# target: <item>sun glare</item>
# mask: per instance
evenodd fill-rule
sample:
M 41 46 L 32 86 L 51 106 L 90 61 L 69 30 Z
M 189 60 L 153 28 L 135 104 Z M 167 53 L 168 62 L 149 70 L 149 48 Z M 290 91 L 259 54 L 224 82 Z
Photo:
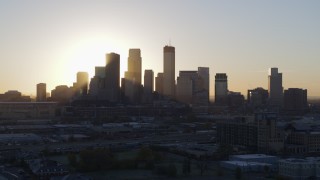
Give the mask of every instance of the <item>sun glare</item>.
M 125 48 L 122 47 L 112 41 L 108 40 L 105 38 L 100 38 L 96 37 L 94 38 L 90 38 L 84 39 L 75 43 L 72 48 L 68 50 L 65 61 L 68 63 L 65 63 L 64 76 L 68 82 L 69 85 L 76 81 L 76 73 L 80 71 L 88 72 L 90 78 L 94 76 L 96 66 L 105 66 L 106 61 L 105 58 L 106 53 L 115 52 L 121 55 L 125 52 Z M 121 57 L 122 61 L 121 62 L 121 77 L 126 66 L 126 61 L 123 61 L 123 57 Z

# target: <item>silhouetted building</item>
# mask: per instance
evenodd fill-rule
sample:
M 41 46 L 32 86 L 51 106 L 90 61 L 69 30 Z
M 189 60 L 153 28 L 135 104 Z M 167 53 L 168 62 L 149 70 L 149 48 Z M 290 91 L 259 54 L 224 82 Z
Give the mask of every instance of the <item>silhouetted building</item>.
M 83 95 L 87 95 L 88 93 L 88 73 L 86 72 L 78 72 L 77 75 L 77 81 L 74 87 L 76 91 L 76 94 L 81 96 Z
M 294 114 L 301 114 L 306 113 L 308 109 L 307 94 L 307 90 L 305 89 L 293 88 L 289 88 L 289 89 L 284 91 L 284 109 L 287 113 Z
M 41 83 L 37 84 L 37 94 L 36 101 L 39 102 L 45 102 L 47 97 L 46 86 L 46 84 L 44 83 Z
M 175 48 L 171 46 L 165 46 L 163 50 L 164 54 L 164 60 L 163 79 L 163 95 L 171 98 L 175 98 Z
M 106 72 L 105 67 L 95 67 L 95 76 L 92 78 L 91 79 L 90 84 L 89 93 L 91 96 L 101 99 L 99 98 L 105 97 L 105 78 Z
M 198 74 L 199 76 L 202 80 L 202 86 L 201 84 L 202 88 L 201 89 L 205 90 L 207 93 L 208 98 L 208 102 L 209 104 L 210 88 L 210 76 L 209 67 L 198 67 Z
M 135 103 L 139 103 L 140 102 L 141 94 L 141 73 L 142 69 L 141 60 L 141 53 L 140 49 L 129 49 L 128 66 L 128 70 L 129 71 L 125 72 L 125 81 L 124 86 L 125 84 L 125 91 L 124 89 L 125 95 L 130 101 L 131 102 Z
M 229 91 L 227 96 L 228 106 L 233 107 L 239 107 L 243 105 L 244 103 L 244 96 L 239 92 L 235 92 Z
M 14 90 L 10 90 L 3 94 L 0 94 L 0 102 L 31 102 L 31 100 L 30 96 L 23 96 L 21 93 L 21 92 Z
M 18 120 L 25 119 L 48 119 L 53 118 L 56 116 L 56 112 L 57 104 L 56 102 L 0 102 L 0 119 L 4 119 L 8 120 L 9 119 L 20 119 Z
M 283 103 L 283 94 L 282 77 L 282 73 L 278 73 L 278 68 L 270 68 L 269 71 L 269 77 L 268 75 L 269 81 L 269 104 L 272 106 L 277 106 L 281 107 Z
M 180 71 L 179 74 L 179 78 L 178 76 L 177 80 L 176 97 L 178 101 L 189 104 L 192 104 L 193 102 L 193 98 L 196 91 L 200 88 L 199 85 L 199 81 L 198 72 L 196 71 Z
M 119 101 L 120 91 L 120 55 L 115 53 L 110 53 L 106 55 L 106 59 L 105 78 L 105 99 L 109 101 L 110 102 L 117 102 Z
M 247 99 L 248 104 L 254 107 L 263 106 L 261 105 L 266 105 L 268 100 L 268 90 L 266 90 L 260 87 L 257 88 L 252 90 L 248 90 Z
M 152 102 L 153 98 L 154 84 L 154 72 L 151 70 L 145 70 L 144 77 L 144 94 L 145 102 L 149 103 Z
M 228 86 L 227 75 L 224 73 L 217 73 L 215 77 L 215 104 L 220 105 L 227 105 L 228 90 Z
M 155 87 L 157 93 L 158 91 L 158 94 L 163 95 L 163 73 L 158 73 L 157 77 L 155 79 L 156 82 Z
M 63 85 L 59 85 L 61 86 L 56 86 L 56 88 L 51 91 L 51 96 L 50 100 L 53 101 L 59 102 L 60 104 L 64 104 L 69 103 L 74 94 L 74 93 L 73 89 L 68 87 L 69 86 Z

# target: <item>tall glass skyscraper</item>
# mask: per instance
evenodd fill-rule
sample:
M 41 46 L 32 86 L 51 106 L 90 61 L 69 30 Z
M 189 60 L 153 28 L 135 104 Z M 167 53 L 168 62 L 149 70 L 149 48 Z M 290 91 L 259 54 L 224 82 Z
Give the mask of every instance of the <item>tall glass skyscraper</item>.
M 283 94 L 282 77 L 282 73 L 278 73 L 278 68 L 270 68 L 269 71 L 268 82 L 269 100 L 269 104 L 273 106 L 282 106 L 283 104 Z
M 168 97 L 173 98 L 175 97 L 175 48 L 171 46 L 165 46 L 163 50 L 164 56 L 163 55 L 164 60 L 163 79 L 163 95 Z

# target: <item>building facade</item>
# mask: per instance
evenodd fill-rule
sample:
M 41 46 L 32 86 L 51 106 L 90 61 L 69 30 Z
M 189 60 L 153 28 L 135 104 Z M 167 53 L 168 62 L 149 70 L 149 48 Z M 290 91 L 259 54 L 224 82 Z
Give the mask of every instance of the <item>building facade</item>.
M 120 55 L 115 53 L 110 53 L 106 55 L 106 59 L 105 78 L 105 93 L 104 95 L 106 100 L 112 102 L 118 102 L 120 97 Z
M 227 104 L 228 88 L 228 84 L 227 75 L 224 73 L 217 73 L 215 77 L 215 104 L 220 105 L 225 105 Z
M 278 68 L 270 68 L 269 71 L 268 82 L 269 100 L 269 105 L 281 107 L 283 104 L 283 94 L 282 77 L 282 73 L 280 73 L 278 72 Z
M 36 101 L 39 102 L 45 102 L 47 97 L 46 84 L 44 83 L 40 83 L 38 84 L 37 85 L 37 94 Z
M 170 98 L 175 98 L 175 48 L 171 46 L 165 46 L 163 50 L 163 58 L 164 62 L 163 75 L 163 95 Z

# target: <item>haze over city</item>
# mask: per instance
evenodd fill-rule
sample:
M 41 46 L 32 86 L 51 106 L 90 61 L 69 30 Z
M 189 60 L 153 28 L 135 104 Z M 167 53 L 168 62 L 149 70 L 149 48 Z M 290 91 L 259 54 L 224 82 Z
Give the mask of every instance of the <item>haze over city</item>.
M 18 90 L 26 94 L 35 94 L 35 85 L 40 82 L 46 82 L 49 90 L 58 85 L 65 84 L 70 86 L 75 80 L 77 71 L 88 71 L 91 78 L 94 74 L 94 66 L 105 66 L 105 54 L 112 52 L 120 54 L 121 70 L 119 74 L 123 77 L 127 67 L 128 49 L 133 48 L 141 48 L 142 69 L 153 69 L 155 74 L 162 71 L 163 65 L 162 47 L 170 44 L 176 48 L 176 78 L 180 70 L 195 70 L 200 66 L 210 67 L 211 82 L 210 89 L 212 97 L 214 93 L 214 81 L 213 74 L 218 73 L 227 73 L 229 89 L 246 94 L 246 90 L 259 87 L 268 88 L 267 70 L 271 67 L 278 67 L 283 74 L 283 88 L 295 87 L 308 89 L 308 96 L 320 96 L 319 73 L 320 24 L 319 1 L 211 1 L 77 1 L 0 1 L 0 21 L 1 25 L 0 34 L 0 57 L 1 61 L 0 72 L 1 79 L 0 94 L 9 90 Z

